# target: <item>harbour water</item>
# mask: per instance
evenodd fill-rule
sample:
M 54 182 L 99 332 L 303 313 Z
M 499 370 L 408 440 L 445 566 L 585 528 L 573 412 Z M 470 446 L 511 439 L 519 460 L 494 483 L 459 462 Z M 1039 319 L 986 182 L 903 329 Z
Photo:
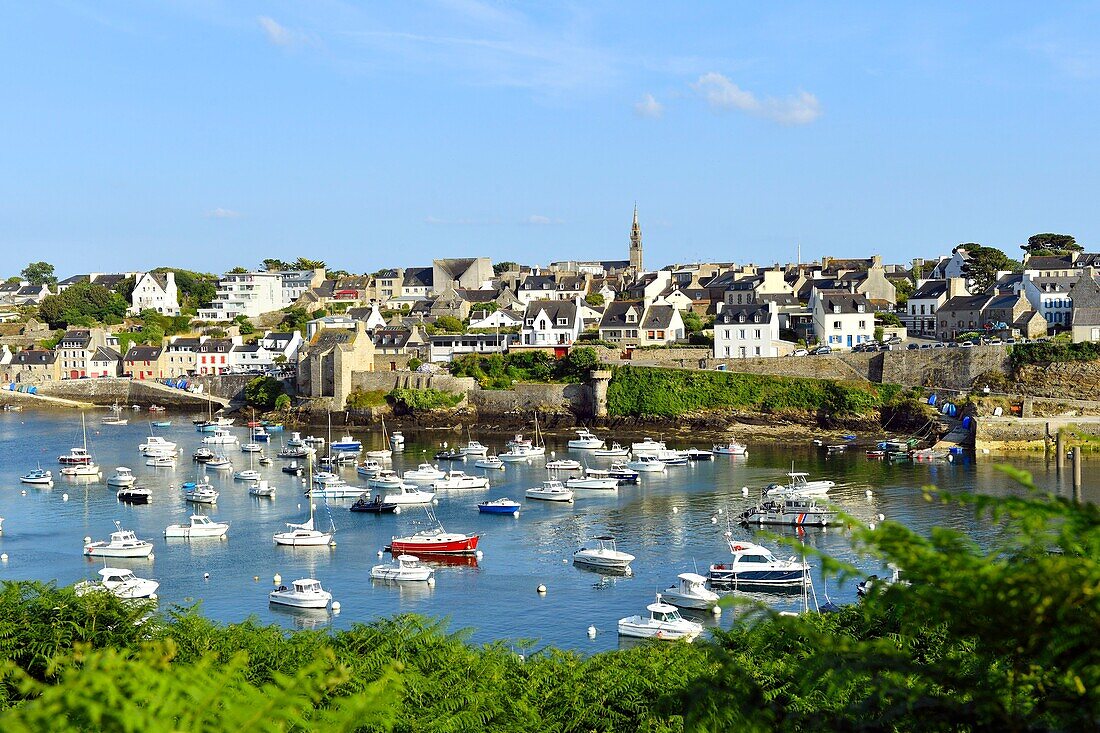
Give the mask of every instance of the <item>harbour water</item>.
M 336 524 L 336 546 L 327 549 L 275 547 L 271 535 L 308 515 L 301 480 L 280 472 L 283 460 L 257 470 L 279 491 L 274 498 L 253 498 L 231 472 L 209 473 L 221 495 L 216 506 L 198 508 L 185 502 L 178 485 L 202 471 L 189 457 L 201 440 L 188 415 L 171 413 L 172 427 L 152 430 L 179 444 L 181 456 L 176 468 L 149 468 L 137 447 L 151 431 L 148 413 L 134 412 L 127 426 L 101 426 L 98 413 L 89 413 L 89 446 L 104 473 L 95 483 L 58 477 L 57 457 L 81 442 L 80 423 L 74 412 L 0 413 L 0 516 L 5 517 L 0 549 L 9 559 L 0 565 L 0 580 L 33 579 L 69 584 L 94 576 L 103 563 L 82 556 L 82 538 L 106 539 L 116 520 L 155 544 L 153 559 L 109 561 L 160 582 L 160 606 L 200 604 L 201 613 L 225 623 L 252 617 L 290 627 L 342 627 L 404 612 L 448 619 L 451 630 L 469 628 L 473 642 L 535 640 L 535 644 L 594 651 L 618 647 L 616 620 L 640 612 L 683 571 L 701 571 L 730 557 L 722 535 L 727 513 L 735 515 L 752 502 L 741 493 L 784 480 L 793 460 L 797 469 L 838 483 L 829 498 L 865 523 L 880 515 L 924 532 L 937 525 L 966 531 L 981 542 L 996 532 L 962 508 L 925 502 L 920 488 L 931 483 L 945 490 L 1003 495 L 1021 490 L 991 460 L 893 464 L 867 459 L 860 450 L 828 459 L 807 445 L 751 443 L 748 459 L 723 456 L 642 476 L 640 484 L 608 492 L 580 492 L 574 505 L 525 500 L 523 491 L 548 477 L 541 459 L 489 472 L 490 490 L 439 492 L 435 513 L 449 531 L 481 533 L 482 559 L 438 564 L 435 586 L 371 584 L 367 573 L 391 538 L 428 526 L 425 511 L 410 507 L 398 516 L 350 513 L 351 500 L 318 502 L 318 525 Z M 268 605 L 267 594 L 277 573 L 285 583 L 300 577 L 316 576 L 341 604 L 340 614 L 284 612 Z M 571 553 L 595 535 L 614 534 L 620 549 L 636 556 L 630 577 L 602 575 L 572 566 Z M 774 530 L 871 572 L 881 572 L 874 562 L 854 555 L 841 529 Z M 184 521 L 194 512 L 232 523 L 226 540 L 164 540 L 164 527 Z M 153 493 L 152 503 L 140 507 L 120 504 L 104 481 L 119 466 L 128 466 Z M 456 434 L 407 434 L 406 452 L 394 456 L 393 467 L 400 472 L 432 459 L 440 441 Z M 1071 473 L 1033 456 L 1012 463 L 1033 473 L 1040 488 L 1067 495 Z M 475 503 L 504 495 L 524 503 L 519 518 L 478 514 Z M 815 588 L 819 601 L 854 602 L 856 583 L 826 585 L 815 570 Z M 55 472 L 53 488 L 19 484 L 17 476 L 39 466 Z M 778 608 L 797 610 L 802 602 L 798 596 L 758 596 Z M 1100 477 L 1085 472 L 1085 499 L 1100 500 Z M 564 440 L 549 439 L 546 451 L 581 459 L 584 453 L 567 451 Z M 510 435 L 473 435 L 498 453 Z M 380 434 L 355 431 L 366 447 L 382 447 Z M 248 466 L 248 455 L 227 445 L 236 470 Z M 288 433 L 275 433 L 266 451 L 273 456 Z M 350 466 L 340 471 L 348 483 L 366 485 Z M 733 524 L 734 537 L 751 540 L 755 531 Z M 794 552 L 765 541 L 781 558 Z M 248 428 L 230 429 L 245 443 Z M 599 630 L 595 640 L 585 634 L 590 624 Z M 588 459 L 591 466 L 606 465 L 609 459 Z M 717 623 L 728 625 L 734 615 L 728 612 Z M 470 474 L 483 471 L 455 463 Z

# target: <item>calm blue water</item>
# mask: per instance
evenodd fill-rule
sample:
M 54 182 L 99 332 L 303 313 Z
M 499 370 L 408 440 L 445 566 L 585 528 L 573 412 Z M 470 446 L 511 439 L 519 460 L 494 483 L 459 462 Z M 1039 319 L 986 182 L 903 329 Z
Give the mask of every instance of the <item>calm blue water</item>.
M 680 574 L 726 559 L 724 511 L 737 513 L 750 502 L 741 496 L 741 486 L 758 487 L 783 479 L 792 459 L 802 471 L 839 482 L 830 497 L 853 515 L 870 522 L 879 513 L 922 531 L 936 525 L 966 530 L 981 540 L 993 530 L 977 525 L 969 511 L 925 503 L 919 487 L 933 483 L 945 489 L 1003 494 L 1017 489 L 989 463 L 884 464 L 857 453 L 827 460 L 805 446 L 750 443 L 749 459 L 724 458 L 670 468 L 665 476 L 642 475 L 641 484 L 609 492 L 581 492 L 572 506 L 522 500 L 524 490 L 546 478 L 541 464 L 513 464 L 504 472 L 490 472 L 493 488 L 476 492 L 441 492 L 436 514 L 449 530 L 482 533 L 483 559 L 475 564 L 438 565 L 436 585 L 372 585 L 367 573 L 392 536 L 409 534 L 425 517 L 420 509 L 384 516 L 349 513 L 350 500 L 329 503 L 337 531 L 335 548 L 289 548 L 273 546 L 271 536 L 289 521 L 302 521 L 308 512 L 299 481 L 278 471 L 283 461 L 261 470 L 279 493 L 274 499 L 255 498 L 227 472 L 211 476 L 222 493 L 216 508 L 194 509 L 174 487 L 197 474 L 189 456 L 201 439 L 187 414 L 169 414 L 175 425 L 156 432 L 179 443 L 182 454 L 177 469 L 149 468 L 136 448 L 150 432 L 146 413 L 133 413 L 129 426 L 99 426 L 100 413 L 89 413 L 89 446 L 108 477 L 119 464 L 130 467 L 155 496 L 149 506 L 120 505 L 107 485 L 58 478 L 50 490 L 18 483 L 18 475 L 40 465 L 58 474 L 57 456 L 80 443 L 80 422 L 74 413 L 0 413 L 0 515 L 5 518 L 0 550 L 10 558 L 0 565 L 0 579 L 40 579 L 69 584 L 94 576 L 101 563 L 82 557 L 82 538 L 106 539 L 116 519 L 155 544 L 155 559 L 110 561 L 160 581 L 161 605 L 201 603 L 202 613 L 220 621 L 239 621 L 251 615 L 290 627 L 325 625 L 340 627 L 406 611 L 450 619 L 452 629 L 471 628 L 473 641 L 536 639 L 539 643 L 592 651 L 617 647 L 616 620 L 639 612 Z M 286 582 L 299 577 L 316 576 L 342 605 L 339 615 L 281 612 L 268 606 L 267 595 L 276 572 Z M 610 577 L 582 570 L 565 561 L 585 540 L 602 533 L 614 533 L 621 549 L 637 556 L 631 577 Z M 202 511 L 232 524 L 227 540 L 165 541 L 164 527 Z M 881 569 L 854 556 L 841 531 L 806 530 L 804 542 L 874 573 Z M 407 451 L 393 459 L 398 472 L 430 458 L 439 441 L 455 434 L 408 435 Z M 525 502 L 520 517 L 480 515 L 475 503 L 502 495 Z M 1034 459 L 1015 463 L 1033 472 L 1039 485 L 1063 494 L 1068 490 L 1053 467 Z M 816 577 L 817 596 L 848 603 L 855 599 L 854 584 L 827 587 Z M 1100 500 L 1100 477 L 1086 471 L 1085 497 Z M 510 435 L 474 435 L 496 453 Z M 798 609 L 798 598 L 761 597 L 779 607 Z M 378 432 L 354 431 L 371 448 L 382 444 Z M 248 465 L 247 453 L 230 453 L 237 469 Z M 348 482 L 361 484 L 352 468 L 342 470 Z M 566 454 L 564 443 L 550 441 L 547 449 Z M 734 525 L 735 536 L 748 539 L 753 532 Z M 594 641 L 585 636 L 590 623 L 601 631 Z M 276 433 L 268 454 L 278 451 L 280 436 Z M 780 557 L 791 552 L 768 542 Z M 540 582 L 549 589 L 543 597 L 535 592 Z M 244 442 L 247 428 L 233 428 Z M 328 523 L 322 506 L 318 522 Z

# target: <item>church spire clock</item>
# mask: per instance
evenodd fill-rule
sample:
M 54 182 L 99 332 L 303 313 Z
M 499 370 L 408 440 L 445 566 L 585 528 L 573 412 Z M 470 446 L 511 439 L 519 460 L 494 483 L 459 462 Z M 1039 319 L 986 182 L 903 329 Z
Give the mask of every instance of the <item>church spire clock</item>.
M 638 213 L 637 204 L 635 203 L 633 215 L 633 221 L 630 236 L 629 259 L 630 269 L 635 277 L 639 276 L 643 271 L 643 252 L 641 231 L 638 219 Z

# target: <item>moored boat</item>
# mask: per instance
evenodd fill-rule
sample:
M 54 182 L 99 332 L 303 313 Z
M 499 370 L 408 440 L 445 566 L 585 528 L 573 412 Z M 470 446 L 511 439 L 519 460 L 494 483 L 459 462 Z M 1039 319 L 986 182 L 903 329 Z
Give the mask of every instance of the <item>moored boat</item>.
M 149 504 L 151 497 L 151 491 L 147 488 L 136 486 L 127 487 L 119 489 L 116 493 L 116 499 L 120 502 L 130 504 Z
M 582 547 L 575 551 L 573 555 L 573 563 L 604 569 L 624 571 L 629 572 L 631 562 L 635 559 L 634 555 L 617 550 L 615 538 L 609 535 L 595 536 L 596 548 Z
M 570 449 L 589 450 L 594 450 L 604 447 L 605 441 L 594 434 L 586 428 L 580 428 L 575 430 L 577 437 L 568 441 L 567 445 Z
M 228 522 L 216 522 L 204 515 L 191 515 L 188 524 L 175 524 L 167 526 L 164 533 L 165 538 L 184 538 L 188 539 L 195 538 L 222 537 L 226 535 L 230 526 Z
M 719 595 L 706 587 L 707 579 L 696 573 L 685 572 L 677 576 L 678 582 L 664 591 L 661 596 L 670 604 L 682 608 L 701 610 L 708 610 L 714 607 L 719 599 Z
M 152 553 L 153 547 L 152 543 L 137 538 L 136 533 L 131 530 L 122 529 L 120 522 L 116 521 L 115 525 L 116 531 L 110 534 L 110 540 L 89 542 L 84 545 L 83 554 L 92 557 L 106 557 L 129 558 L 149 557 Z
M 483 476 L 477 476 L 469 475 L 462 471 L 458 470 L 452 470 L 447 473 L 445 477 L 431 483 L 430 486 L 433 490 L 469 490 L 486 489 L 490 488 L 489 480 Z
M 319 609 L 327 608 L 332 600 L 332 594 L 324 589 L 318 580 L 311 578 L 294 580 L 290 588 L 284 585 L 269 592 L 269 603 L 298 608 Z
M 397 556 L 395 563 L 375 565 L 370 570 L 369 575 L 372 580 L 378 580 L 396 582 L 434 582 L 434 570 L 422 564 L 419 558 L 413 555 L 402 554 Z
M 808 582 L 809 574 L 808 563 L 793 558 L 782 560 L 775 557 L 773 553 L 763 546 L 747 541 L 733 540 L 731 532 L 724 534 L 732 556 L 728 562 L 711 565 L 708 574 L 708 578 L 712 586 L 748 586 L 771 587 L 800 586 Z
M 106 484 L 110 486 L 121 487 L 127 487 L 131 486 L 136 482 L 136 478 L 129 467 L 118 466 L 114 474 L 106 479 Z
M 625 466 L 630 469 L 642 473 L 656 473 L 663 472 L 667 469 L 665 463 L 653 456 L 647 455 L 637 457 L 633 460 L 626 462 Z
M 480 513 L 493 514 L 509 514 L 518 517 L 521 508 L 521 504 L 506 497 L 490 501 L 481 502 L 477 506 Z
M 381 495 L 377 494 L 371 499 L 368 494 L 363 494 L 358 499 L 350 508 L 350 511 L 355 512 L 374 513 L 379 514 L 392 513 L 397 514 L 401 511 L 399 503 L 386 503 Z
M 664 602 L 661 594 L 657 594 L 655 603 L 647 605 L 648 617 L 637 615 L 620 619 L 618 623 L 618 632 L 620 636 L 666 640 L 682 639 L 688 641 L 694 640 L 702 631 L 702 625 L 683 618 L 676 607 Z
M 742 456 L 746 455 L 748 451 L 747 446 L 735 440 L 731 440 L 726 443 L 712 445 L 712 452 L 716 455 L 725 455 Z
M 91 592 L 108 592 L 122 599 L 155 599 L 159 585 L 158 581 L 136 577 L 130 569 L 105 567 L 98 571 L 99 579 L 81 582 L 76 584 L 73 589 L 77 596 L 82 596 Z
M 574 499 L 574 492 L 566 488 L 561 481 L 553 480 L 548 480 L 543 482 L 541 486 L 528 489 L 524 494 L 527 498 L 545 501 L 573 503 Z
M 448 532 L 429 510 L 428 518 L 435 522 L 437 526 L 403 537 L 393 537 L 387 550 L 393 554 L 411 554 L 419 556 L 424 554 L 457 555 L 476 555 L 480 535 Z
M 22 483 L 42 485 L 49 485 L 53 483 L 53 479 L 51 471 L 38 468 L 20 476 L 20 480 Z
M 814 498 L 797 496 L 786 496 L 781 500 L 767 500 L 744 511 L 739 517 L 740 521 L 745 524 L 764 524 L 801 526 L 808 525 L 826 526 L 835 516 L 835 512 L 818 505 Z

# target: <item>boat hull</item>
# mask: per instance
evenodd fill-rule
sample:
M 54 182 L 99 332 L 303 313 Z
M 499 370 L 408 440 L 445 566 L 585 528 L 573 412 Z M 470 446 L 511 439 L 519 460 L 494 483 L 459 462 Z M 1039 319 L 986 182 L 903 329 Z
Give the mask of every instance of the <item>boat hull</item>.
M 92 543 L 84 546 L 84 555 L 91 557 L 136 558 L 149 557 L 152 553 L 153 547 L 150 543 L 140 546 L 133 547 L 113 548 L 108 546 L 104 543 Z
M 433 555 L 476 555 L 479 535 L 450 539 L 445 539 L 432 541 L 408 537 L 404 538 L 393 538 L 389 550 L 392 554 Z
M 520 511 L 521 505 L 517 503 L 513 505 L 493 504 L 478 504 L 478 509 L 480 513 L 505 515 L 511 515 Z

